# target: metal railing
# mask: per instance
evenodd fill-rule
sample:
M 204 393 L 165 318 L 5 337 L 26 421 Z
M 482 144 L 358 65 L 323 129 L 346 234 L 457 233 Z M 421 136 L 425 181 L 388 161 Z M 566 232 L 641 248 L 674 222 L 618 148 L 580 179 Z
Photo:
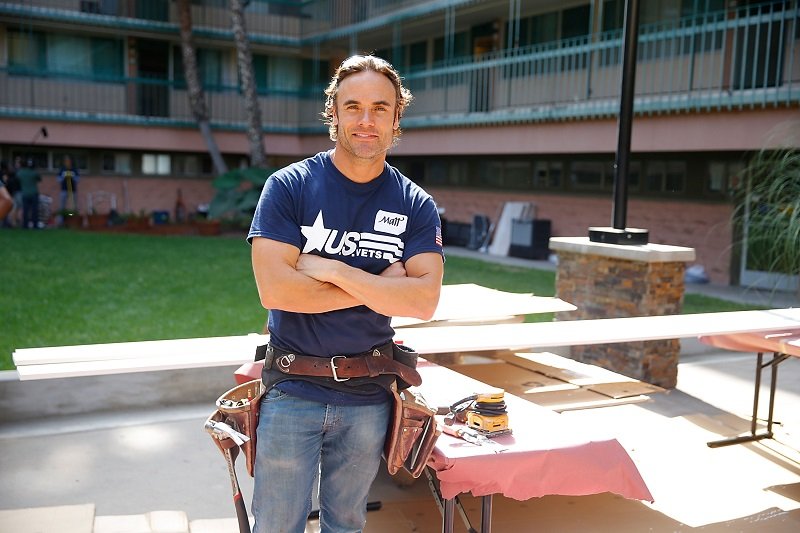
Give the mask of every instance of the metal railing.
M 797 5 L 787 10 L 774 3 L 688 18 L 674 23 L 643 27 L 640 34 L 635 107 L 637 113 L 687 112 L 705 110 L 797 105 L 800 100 L 800 35 Z M 409 73 L 405 78 L 416 99 L 404 118 L 405 128 L 541 121 L 611 116 L 618 113 L 622 39 L 619 31 L 510 50 L 504 50 Z M 183 85 L 174 81 L 137 78 L 92 78 L 44 72 L 28 72 L 0 69 L 0 115 L 42 117 L 127 123 L 191 124 L 193 120 Z M 322 87 L 297 91 L 266 91 L 260 96 L 264 130 L 303 133 L 325 131 L 318 117 L 322 107 Z M 237 87 L 205 87 L 213 125 L 222 128 L 244 128 L 244 104 Z
M 344 33 L 372 28 L 441 10 L 447 7 L 471 3 L 476 0 L 447 0 L 435 2 L 428 0 L 307 0 L 300 2 L 288 0 L 253 0 L 246 8 L 246 21 L 248 32 L 255 42 L 279 43 L 283 42 L 299 44 L 301 38 L 308 36 L 313 40 L 330 37 L 332 32 L 340 30 Z M 0 4 L 0 12 L 16 16 L 90 23 L 101 26 L 177 33 L 178 19 L 176 2 L 168 0 L 19 0 Z M 192 3 L 191 8 L 194 31 L 199 35 L 222 37 L 231 33 L 231 19 L 228 0 L 205 0 Z
M 635 109 L 637 113 L 676 112 L 788 105 L 800 102 L 800 33 L 797 8 L 782 10 L 772 4 L 689 18 L 674 23 L 645 26 L 640 31 L 637 65 Z M 406 115 L 405 126 L 412 127 L 587 118 L 617 114 L 619 107 L 622 35 L 619 31 L 518 49 L 485 54 L 478 59 L 443 65 L 405 76 L 416 99 Z

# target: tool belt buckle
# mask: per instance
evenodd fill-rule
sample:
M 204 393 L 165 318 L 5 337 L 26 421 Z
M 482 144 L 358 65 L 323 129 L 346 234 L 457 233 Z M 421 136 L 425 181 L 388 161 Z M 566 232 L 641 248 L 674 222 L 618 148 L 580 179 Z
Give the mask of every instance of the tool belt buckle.
M 337 382 L 342 382 L 347 381 L 351 378 L 340 378 L 337 374 L 337 367 L 335 363 L 335 358 L 347 358 L 344 356 L 339 355 L 331 357 L 330 362 L 333 379 Z

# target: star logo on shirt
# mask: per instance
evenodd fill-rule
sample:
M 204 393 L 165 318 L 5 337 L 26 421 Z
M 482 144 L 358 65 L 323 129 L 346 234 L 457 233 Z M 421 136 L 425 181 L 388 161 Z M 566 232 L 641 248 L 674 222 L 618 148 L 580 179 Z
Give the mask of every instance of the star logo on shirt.
M 322 251 L 330 235 L 331 229 L 325 229 L 322 211 L 320 210 L 313 225 L 311 226 L 301 226 L 301 231 L 303 235 L 307 240 L 302 252 L 305 253 L 316 250 Z

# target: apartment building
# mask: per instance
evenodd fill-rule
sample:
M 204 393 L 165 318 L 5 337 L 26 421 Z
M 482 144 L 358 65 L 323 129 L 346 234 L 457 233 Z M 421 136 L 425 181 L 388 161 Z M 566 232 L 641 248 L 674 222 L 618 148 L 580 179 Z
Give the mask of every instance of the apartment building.
M 535 219 L 549 220 L 551 236 L 586 236 L 590 226 L 610 226 L 622 63 L 625 0 L 250 0 L 246 12 L 269 165 L 280 166 L 332 146 L 320 117 L 324 87 L 337 64 L 351 53 L 371 52 L 388 59 L 400 70 L 416 99 L 402 120 L 403 138 L 390 154 L 389 161 L 433 194 L 450 227 L 471 223 L 476 214 L 496 221 L 506 201 L 530 202 Z M 733 194 L 754 152 L 800 142 L 800 8 L 797 0 L 758 2 L 738 0 L 640 0 L 638 48 L 626 225 L 649 230 L 651 242 L 693 247 L 713 283 L 775 283 L 749 267 L 740 232 L 732 224 Z M 190 212 L 214 197 L 212 165 L 190 110 L 184 79 L 175 1 L 161 0 L 14 0 L 0 4 L 0 158 L 33 157 L 45 178 L 42 191 L 57 198 L 55 174 L 67 154 L 76 161 L 82 175 L 80 201 L 84 207 L 96 191 L 112 195 L 121 213 L 172 209 L 179 189 Z M 227 0 L 192 0 L 193 33 L 215 138 L 230 168 L 248 164 L 245 111 L 238 84 L 236 55 Z M 797 276 L 782 276 L 778 282 L 789 288 L 797 285 Z

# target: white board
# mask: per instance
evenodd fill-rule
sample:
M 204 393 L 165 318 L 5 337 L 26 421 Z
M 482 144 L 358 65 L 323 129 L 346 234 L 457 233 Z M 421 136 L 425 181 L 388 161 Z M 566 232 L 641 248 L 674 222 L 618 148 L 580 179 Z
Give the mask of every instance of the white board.
M 501 215 L 495 226 L 492 241 L 488 248 L 488 253 L 492 255 L 501 256 L 507 256 L 510 249 L 511 234 L 512 226 L 512 220 L 521 218 L 524 215 L 529 218 L 536 218 L 533 214 L 533 205 L 529 202 L 505 202 Z
M 431 320 L 427 321 L 408 317 L 393 317 L 392 326 L 396 328 L 428 324 L 432 322 L 461 321 L 470 321 L 477 322 L 483 320 L 490 321 L 502 317 L 544 313 L 571 311 L 578 309 L 574 305 L 554 297 L 538 297 L 530 293 L 512 293 L 488 288 L 474 284 L 457 284 L 442 286 L 439 304 Z
M 396 339 L 415 349 L 422 355 L 457 352 L 469 352 L 642 341 L 693 337 L 751 331 L 773 331 L 800 327 L 800 308 L 766 310 L 555 322 L 469 326 L 446 326 L 434 328 L 402 328 L 397 331 Z M 21 349 L 15 351 L 13 357 L 21 380 L 38 379 L 242 364 L 252 361 L 255 347 L 268 341 L 269 336 L 253 334 L 244 336 L 137 342 L 64 347 Z

